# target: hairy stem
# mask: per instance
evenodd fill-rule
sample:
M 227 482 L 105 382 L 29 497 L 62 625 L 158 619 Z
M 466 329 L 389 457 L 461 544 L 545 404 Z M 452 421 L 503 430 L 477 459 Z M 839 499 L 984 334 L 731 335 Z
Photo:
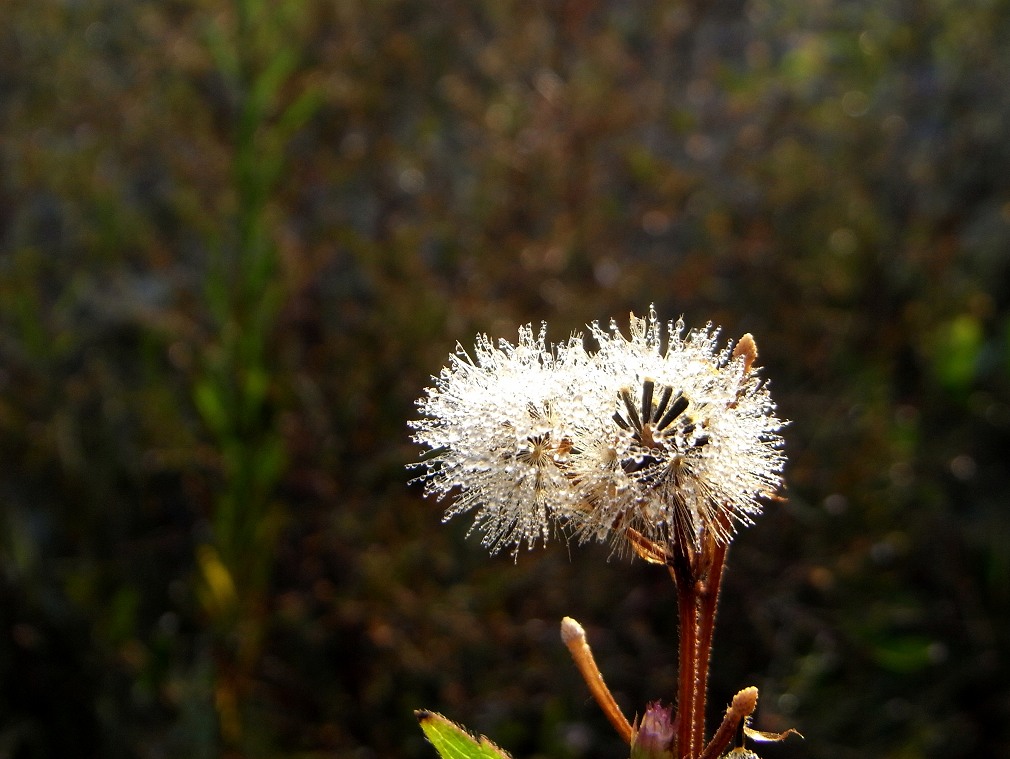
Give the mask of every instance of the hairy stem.
M 696 687 L 693 699 L 695 714 L 692 745 L 699 749 L 704 743 L 708 676 L 718 599 L 722 576 L 728 550 L 728 543 L 716 543 L 711 555 L 712 559 L 708 572 L 708 576 L 701 581 L 699 604 L 698 639 L 696 645 L 697 652 Z
M 711 740 L 698 759 L 718 759 L 728 747 L 742 727 L 744 720 L 752 714 L 756 706 L 758 695 L 757 687 L 748 687 L 737 693 L 726 713 L 722 722 Z
M 696 706 L 695 701 L 697 672 L 698 608 L 697 586 L 690 563 L 684 556 L 674 558 L 670 571 L 675 581 L 678 599 L 679 629 L 679 655 L 677 721 L 677 742 L 679 759 L 694 759 L 695 754 L 694 739 L 695 734 Z

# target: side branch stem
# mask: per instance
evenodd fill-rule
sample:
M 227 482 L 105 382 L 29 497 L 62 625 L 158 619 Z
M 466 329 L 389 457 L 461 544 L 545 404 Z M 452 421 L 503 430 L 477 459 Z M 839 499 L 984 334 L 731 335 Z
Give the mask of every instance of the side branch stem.
M 739 733 L 747 718 L 753 713 L 757 702 L 758 692 L 755 687 L 748 687 L 737 693 L 726 712 L 723 720 L 709 744 L 705 748 L 699 759 L 717 759 L 727 750 L 734 737 Z
M 577 621 L 566 616 L 561 623 L 561 636 L 572 657 L 575 664 L 601 709 L 624 741 L 630 744 L 633 736 L 633 728 L 621 710 L 606 684 L 589 647 L 584 629 Z

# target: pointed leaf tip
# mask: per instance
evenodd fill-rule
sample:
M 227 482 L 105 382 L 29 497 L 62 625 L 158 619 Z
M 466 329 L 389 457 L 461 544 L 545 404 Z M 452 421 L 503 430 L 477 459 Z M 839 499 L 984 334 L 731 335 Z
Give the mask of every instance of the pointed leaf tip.
M 442 759 L 511 759 L 510 755 L 498 747 L 485 737 L 475 738 L 463 728 L 439 714 L 420 708 L 415 714 L 427 739 L 435 748 Z

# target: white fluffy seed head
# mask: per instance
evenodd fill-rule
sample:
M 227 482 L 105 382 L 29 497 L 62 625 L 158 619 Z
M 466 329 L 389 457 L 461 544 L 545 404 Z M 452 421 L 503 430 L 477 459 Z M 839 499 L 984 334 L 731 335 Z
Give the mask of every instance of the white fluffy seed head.
M 492 552 L 546 541 L 556 524 L 585 540 L 614 541 L 619 547 L 630 529 L 661 545 L 685 540 L 696 545 L 706 533 L 723 542 L 760 513 L 762 499 L 781 487 L 782 453 L 779 421 L 767 387 L 752 369 L 747 354 L 734 357 L 731 343 L 719 348 L 719 332 L 710 325 L 685 335 L 682 322 L 667 325 L 665 345 L 663 329 L 651 308 L 647 319 L 632 317 L 628 339 L 612 324 L 609 331 L 590 326 L 599 349 L 588 353 L 580 336 L 556 346 L 547 346 L 544 328 L 535 336 L 530 325 L 520 329 L 516 346 L 502 340 L 496 347 L 486 336 L 478 336 L 472 357 L 459 348 L 418 404 L 422 418 L 412 423 L 415 441 L 429 449 L 421 476 L 427 492 L 441 498 L 455 494 L 445 518 L 472 511 L 484 543 Z

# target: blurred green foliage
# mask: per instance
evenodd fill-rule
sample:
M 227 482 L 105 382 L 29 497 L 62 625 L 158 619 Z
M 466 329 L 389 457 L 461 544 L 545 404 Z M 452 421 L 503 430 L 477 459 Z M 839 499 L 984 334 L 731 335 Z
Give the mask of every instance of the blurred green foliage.
M 0 18 L 0 756 L 433 756 L 412 715 L 419 706 L 440 710 L 521 756 L 602 757 L 625 753 L 564 656 L 556 627 L 566 613 L 586 624 L 600 666 L 627 713 L 675 693 L 673 593 L 663 572 L 559 541 L 542 552 L 492 559 L 407 482 L 413 402 L 458 339 L 466 345 L 478 329 L 511 339 L 519 322 L 547 319 L 557 341 L 586 323 L 655 305 L 662 315 L 754 333 L 788 427 L 790 498 L 740 535 L 731 554 L 713 660 L 712 709 L 746 684 L 761 687 L 758 728 L 798 727 L 808 740 L 766 748 L 764 757 L 998 757 L 1010 751 L 1010 524 L 1006 478 L 1010 433 L 1010 158 L 1010 4 L 996 0 L 897 2 L 465 2 L 208 0 L 9 2 Z

